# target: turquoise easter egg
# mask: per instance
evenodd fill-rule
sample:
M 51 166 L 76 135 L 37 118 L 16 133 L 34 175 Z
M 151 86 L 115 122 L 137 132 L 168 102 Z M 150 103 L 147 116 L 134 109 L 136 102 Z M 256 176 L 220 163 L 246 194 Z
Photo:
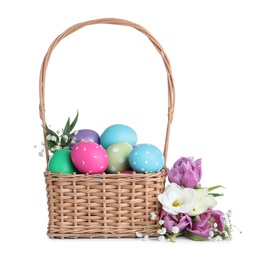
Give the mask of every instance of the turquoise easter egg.
M 137 144 L 132 150 L 129 156 L 129 161 L 130 165 L 134 171 L 141 173 L 149 172 L 148 173 L 156 172 L 160 171 L 163 167 L 165 162 L 164 156 L 160 149 L 157 147 L 151 144 Z
M 111 145 L 115 143 L 121 142 L 125 142 L 130 144 L 132 147 L 136 144 L 137 140 L 137 135 L 134 129 L 126 125 L 120 124 L 115 124 L 106 128 L 103 132 L 100 137 L 100 143 L 103 148 L 106 149 Z

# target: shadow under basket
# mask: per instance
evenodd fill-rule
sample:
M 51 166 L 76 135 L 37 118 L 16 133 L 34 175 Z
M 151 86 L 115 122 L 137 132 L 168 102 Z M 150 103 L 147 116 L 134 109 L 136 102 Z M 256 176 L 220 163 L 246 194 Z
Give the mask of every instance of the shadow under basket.
M 96 174 L 92 175 L 78 174 L 55 174 L 48 171 L 44 172 L 46 185 L 49 216 L 48 233 L 49 238 L 132 238 L 136 237 L 136 232 L 141 232 L 151 237 L 157 236 L 158 222 L 158 217 L 154 220 L 151 219 L 151 213 L 159 214 L 161 207 L 157 197 L 164 189 L 166 174 L 164 169 L 157 173 L 145 173 L 119 174 Z

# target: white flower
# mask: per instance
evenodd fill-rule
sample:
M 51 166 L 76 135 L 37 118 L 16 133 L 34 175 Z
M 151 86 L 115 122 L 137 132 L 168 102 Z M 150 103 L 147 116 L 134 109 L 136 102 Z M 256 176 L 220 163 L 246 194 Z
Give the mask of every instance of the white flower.
M 56 136 L 51 136 L 50 140 L 56 142 L 57 140 Z
M 157 216 L 154 212 L 152 212 L 150 213 L 151 219 L 151 220 L 155 220 Z
M 204 212 L 208 209 L 212 209 L 213 208 L 217 205 L 217 201 L 215 200 L 214 196 L 207 194 L 209 193 L 208 188 L 204 187 L 203 188 L 197 189 L 195 191 L 195 199 L 194 201 L 195 205 L 186 213 L 191 216 L 195 216 L 200 214 Z
M 55 150 L 60 150 L 62 148 L 58 145 L 56 145 L 55 148 Z
M 143 237 L 142 233 L 140 232 L 136 232 L 136 236 L 140 238 Z
M 165 241 L 165 237 L 163 236 L 159 236 L 158 239 L 160 241 Z
M 63 135 L 62 138 L 66 140 L 67 142 L 68 140 L 68 136 L 67 135 Z
M 144 236 L 144 241 L 148 241 L 149 240 L 149 236 L 147 235 Z
M 52 136 L 50 134 L 46 136 L 46 140 L 49 140 L 47 141 L 51 140 L 51 138 Z
M 226 237 L 224 238 L 229 239 L 229 236 L 227 232 L 225 231 L 222 232 L 222 234 Z
M 232 216 L 232 210 L 231 209 L 227 211 L 227 216 L 230 217 Z
M 164 224 L 164 220 L 159 220 L 159 224 L 162 225 Z
M 218 241 L 222 241 L 222 237 L 218 235 L 219 236 L 215 236 L 212 241 L 216 241 L 214 242 Z
M 209 234 L 210 239 L 211 238 L 214 237 L 214 232 L 210 231 Z
M 162 235 L 166 234 L 166 230 L 167 232 L 166 228 L 163 227 L 156 232 L 161 235 Z
M 185 213 L 189 212 L 194 206 L 195 204 L 195 190 L 191 188 L 183 188 L 175 183 L 172 183 L 168 185 L 163 193 L 158 195 L 158 199 L 162 205 L 164 210 L 172 214 Z
M 173 228 L 172 226 L 172 231 L 174 234 L 178 234 L 180 230 L 179 229 L 179 228 L 174 226 Z

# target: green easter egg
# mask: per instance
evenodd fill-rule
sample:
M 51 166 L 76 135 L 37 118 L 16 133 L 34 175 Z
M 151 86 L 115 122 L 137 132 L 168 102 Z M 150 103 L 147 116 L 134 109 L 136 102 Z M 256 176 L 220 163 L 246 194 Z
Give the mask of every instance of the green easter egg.
M 130 152 L 131 152 L 133 148 L 129 143 L 123 142 L 118 142 L 109 146 L 106 150 L 109 159 L 108 166 L 106 170 L 107 173 L 115 173 L 125 171 L 130 169 L 131 168 L 128 160 Z
M 66 174 L 73 174 L 73 172 L 77 172 L 77 171 L 71 160 L 71 151 L 66 149 L 62 149 L 55 152 L 50 159 L 48 163 L 48 170 L 52 172 L 53 173 L 61 173 L 59 172 Z

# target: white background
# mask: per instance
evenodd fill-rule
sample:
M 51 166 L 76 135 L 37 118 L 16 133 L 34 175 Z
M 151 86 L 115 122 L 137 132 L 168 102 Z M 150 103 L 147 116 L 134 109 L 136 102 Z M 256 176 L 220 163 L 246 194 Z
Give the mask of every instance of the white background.
M 0 217 L 1 259 L 105 259 L 152 259 L 189 257 L 200 259 L 238 257 L 251 257 L 264 253 L 266 197 L 266 141 L 267 33 L 267 1 L 227 1 L 173 1 L 169 0 L 133 1 L 67 1 L 17 1 L 1 1 L 0 8 L 1 38 L 0 44 L 1 128 L 1 212 Z M 130 20 L 143 26 L 161 43 L 171 62 L 176 92 L 176 103 L 167 161 L 168 168 L 181 156 L 192 156 L 202 159 L 203 176 L 201 182 L 203 186 L 225 185 L 224 197 L 220 197 L 216 208 L 225 211 L 231 207 L 233 214 L 232 221 L 243 233 L 234 230 L 232 241 L 216 242 L 195 242 L 181 237 L 174 243 L 133 239 L 119 240 L 114 239 L 102 240 L 51 240 L 45 235 L 48 221 L 44 177 L 45 159 L 37 156 L 42 138 L 41 122 L 39 118 L 39 73 L 42 60 L 49 46 L 58 35 L 73 24 L 102 17 L 115 17 Z M 167 114 L 167 94 L 166 72 L 160 56 L 147 38 L 134 29 L 108 25 L 87 27 L 61 41 L 52 55 L 47 72 L 46 95 L 47 123 L 57 128 L 61 128 L 69 116 L 73 119 L 78 108 L 81 114 L 76 128 L 91 128 L 101 133 L 109 124 L 122 123 L 130 125 L 136 130 L 140 142 L 149 142 L 163 148 Z

